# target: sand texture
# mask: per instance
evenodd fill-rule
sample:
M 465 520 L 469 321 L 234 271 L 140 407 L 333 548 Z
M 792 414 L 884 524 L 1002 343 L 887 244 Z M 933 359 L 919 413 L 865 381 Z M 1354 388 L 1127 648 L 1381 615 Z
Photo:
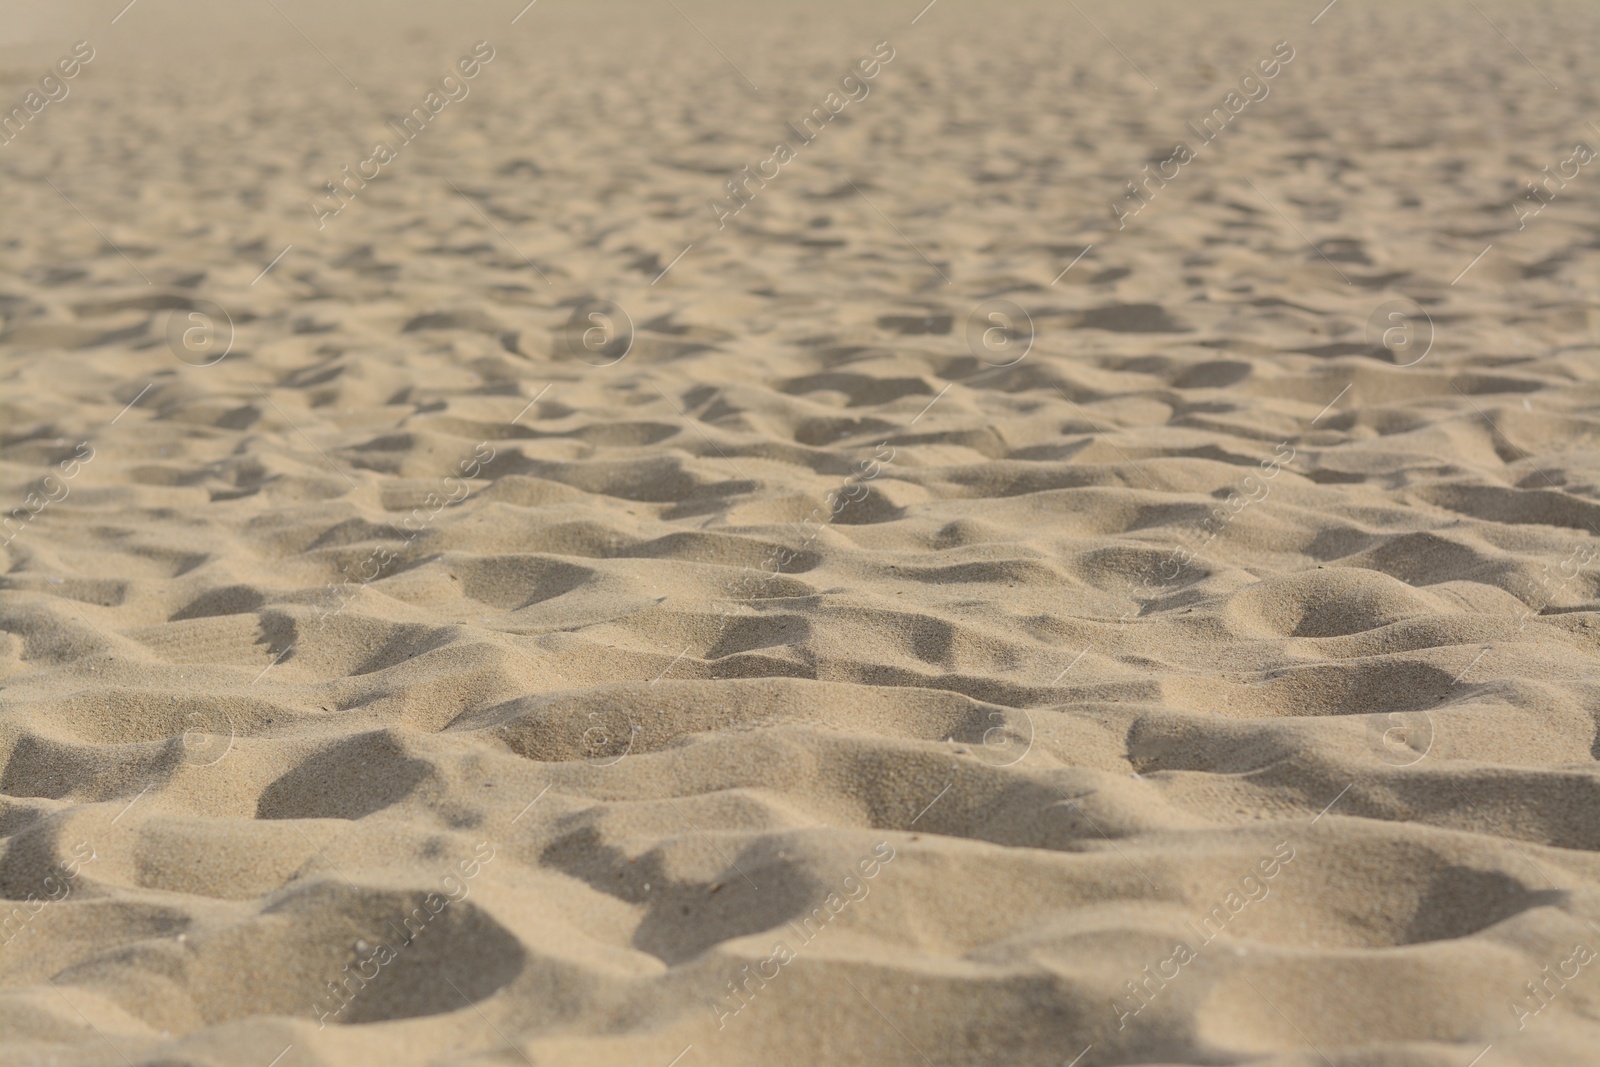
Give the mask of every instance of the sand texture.
M 0 16 L 0 94 L 27 119 L 0 151 L 0 489 L 6 509 L 0 626 L 0 1065 L 30 1067 L 1216 1065 L 1443 1067 L 1600 1064 L 1600 604 L 1600 135 L 1592 6 L 1469 3 L 1117 4 L 651 2 L 339 5 L 95 0 Z

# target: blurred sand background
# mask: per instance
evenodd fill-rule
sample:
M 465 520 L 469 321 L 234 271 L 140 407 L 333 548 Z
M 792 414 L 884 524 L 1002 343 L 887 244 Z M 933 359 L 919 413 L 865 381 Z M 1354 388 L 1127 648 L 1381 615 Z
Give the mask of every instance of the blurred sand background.
M 1594 6 L 1449 3 L 746 3 L 193 4 L 6 4 L 0 18 L 0 102 L 9 114 L 81 40 L 95 55 L 0 153 L 0 489 L 8 512 L 0 632 L 0 1063 L 161 1067 L 515 1064 L 1531 1065 L 1600 1063 L 1600 778 L 1596 772 L 1600 165 L 1567 162 L 1598 145 Z M 885 40 L 893 60 L 724 227 L 709 206 Z M 315 199 L 482 42 L 493 54 L 456 99 L 319 228 Z M 1294 58 L 1134 215 L 1125 183 L 1162 163 L 1281 41 Z

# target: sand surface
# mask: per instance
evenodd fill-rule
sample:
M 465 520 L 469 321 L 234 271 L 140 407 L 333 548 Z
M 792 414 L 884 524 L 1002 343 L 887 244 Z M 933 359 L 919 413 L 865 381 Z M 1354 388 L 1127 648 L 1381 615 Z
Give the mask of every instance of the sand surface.
M 1600 1063 L 1599 448 L 1600 168 L 1592 6 L 1363 2 L 1292 4 L 707 3 L 235 4 L 99 1 L 8 10 L 0 24 L 0 103 L 55 93 L 0 150 L 0 487 L 7 509 L 0 629 L 0 1064 L 75 1067 L 296 1067 L 448 1065 L 1538 1065 Z M 40 87 L 81 39 L 94 57 Z

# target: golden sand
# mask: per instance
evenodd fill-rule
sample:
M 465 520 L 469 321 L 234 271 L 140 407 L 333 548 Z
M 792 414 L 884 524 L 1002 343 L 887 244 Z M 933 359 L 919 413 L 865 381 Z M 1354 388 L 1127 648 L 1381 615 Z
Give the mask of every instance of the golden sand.
M 95 0 L 1 18 L 0 485 L 7 512 L 0 616 L 0 1064 L 33 1067 L 333 1067 L 337 1065 L 1368 1065 L 1447 1067 L 1600 1063 L 1600 779 L 1596 778 L 1597 324 L 1596 12 L 1586 5 L 873 3 L 197 4 Z

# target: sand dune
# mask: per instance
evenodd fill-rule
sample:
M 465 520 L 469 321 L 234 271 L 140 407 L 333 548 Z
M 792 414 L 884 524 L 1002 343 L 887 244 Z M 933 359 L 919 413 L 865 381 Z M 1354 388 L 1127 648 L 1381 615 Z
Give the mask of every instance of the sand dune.
M 33 11 L 0 41 L 0 98 L 25 112 L 7 131 L 0 281 L 0 540 L 0 1063 L 69 1067 L 330 1067 L 334 1064 L 1245 1064 L 1600 1064 L 1600 834 L 1597 732 L 1597 189 L 1592 9 L 1425 4 L 977 5 L 486 4 L 323 9 L 285 2 L 256 9 L 109 3 Z

